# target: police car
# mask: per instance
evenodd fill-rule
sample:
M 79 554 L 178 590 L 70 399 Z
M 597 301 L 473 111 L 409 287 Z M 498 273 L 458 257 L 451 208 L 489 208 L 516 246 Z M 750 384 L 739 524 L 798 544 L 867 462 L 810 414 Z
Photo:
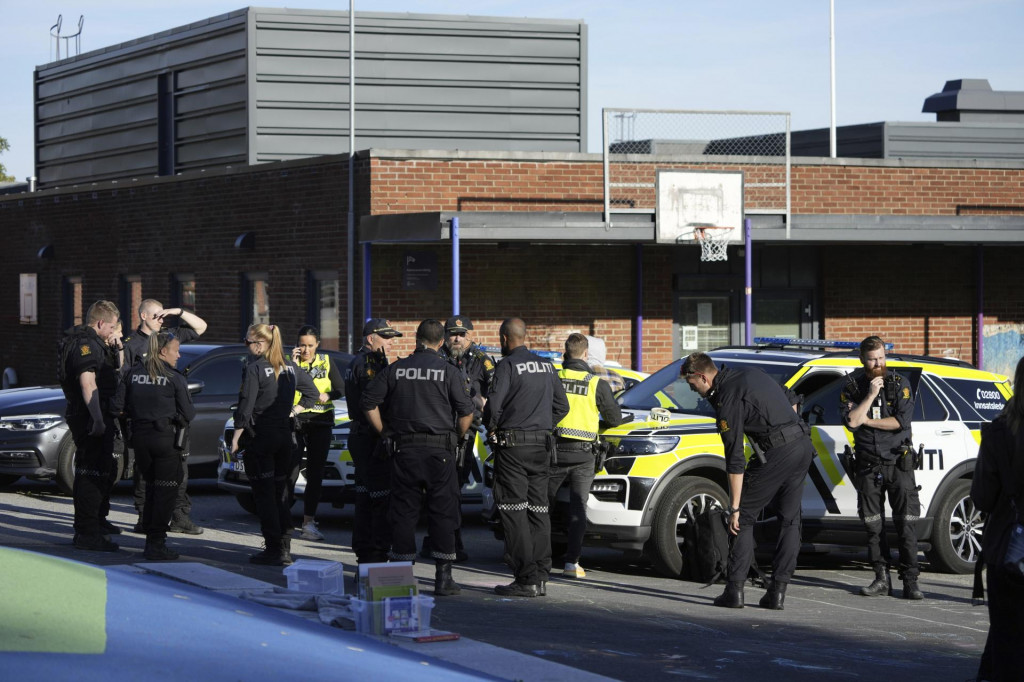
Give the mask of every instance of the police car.
M 679 576 L 683 568 L 685 526 L 704 508 L 728 505 L 723 447 L 715 426 L 713 408 L 680 378 L 680 358 L 618 396 L 621 406 L 634 414 L 634 421 L 601 433 L 614 446 L 604 469 L 594 480 L 588 505 L 588 543 L 644 553 L 662 575 Z M 971 478 L 979 446 L 981 424 L 997 416 L 1012 393 L 1007 377 L 977 369 L 963 361 L 889 352 L 886 363 L 906 380 L 916 396 L 912 428 L 914 448 L 923 447 L 922 463 L 916 473 L 923 515 L 918 523 L 919 541 L 934 569 L 956 573 L 970 572 L 978 556 L 983 522 L 969 497 Z M 848 373 L 860 367 L 857 350 L 830 352 L 823 348 L 855 348 L 860 344 L 784 339 L 758 339 L 759 346 L 720 348 L 709 353 L 717 365 L 757 367 L 804 397 L 802 416 L 812 426 L 812 441 L 817 453 L 805 481 L 803 500 L 803 549 L 823 551 L 837 546 L 864 546 L 866 536 L 857 514 L 856 493 L 841 457 L 853 434 L 842 425 L 839 397 Z M 771 518 L 758 525 L 759 541 L 771 542 Z M 494 522 L 492 497 L 485 491 L 485 517 Z

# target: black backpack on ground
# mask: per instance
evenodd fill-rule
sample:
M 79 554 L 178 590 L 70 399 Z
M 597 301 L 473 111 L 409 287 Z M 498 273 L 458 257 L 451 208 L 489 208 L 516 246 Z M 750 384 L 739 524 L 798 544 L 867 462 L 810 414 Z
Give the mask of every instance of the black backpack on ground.
M 686 551 L 684 557 L 684 575 L 695 581 L 705 583 L 705 587 L 715 583 L 726 576 L 731 539 L 728 529 L 728 516 L 725 510 L 720 508 L 702 510 L 684 529 L 684 536 Z M 767 581 L 765 574 L 759 568 L 754 557 L 747 575 L 752 583 L 764 587 Z

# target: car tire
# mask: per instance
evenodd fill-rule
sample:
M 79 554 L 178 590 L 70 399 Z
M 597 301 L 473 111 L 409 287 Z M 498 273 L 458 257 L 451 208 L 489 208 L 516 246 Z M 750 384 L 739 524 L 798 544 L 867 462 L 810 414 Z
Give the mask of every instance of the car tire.
M 728 507 L 727 495 L 720 485 L 709 479 L 691 476 L 683 476 L 669 482 L 658 503 L 653 519 L 648 553 L 656 571 L 667 577 L 680 577 L 684 566 L 683 556 L 684 542 L 680 525 L 692 522 L 695 515 L 708 508 Z
M 58 457 L 56 482 L 60 490 L 67 495 L 73 495 L 73 491 L 75 472 L 75 462 L 76 448 L 70 431 L 64 438 L 59 451 Z M 121 480 L 124 474 L 126 450 L 122 441 L 118 435 L 114 443 L 115 453 L 120 451 L 122 455 L 114 457 L 116 469 L 116 476 L 114 480 L 114 484 Z
M 930 543 L 931 548 L 926 554 L 929 561 L 935 569 L 942 572 L 958 574 L 967 574 L 972 573 L 981 550 L 981 544 L 984 521 L 981 514 L 970 497 L 971 479 L 960 479 L 947 488 L 936 510 Z
M 6 487 L 12 485 L 22 477 L 20 475 L 6 474 L 0 474 L 0 488 Z
M 73 495 L 74 473 L 75 469 L 74 465 L 76 449 L 74 441 L 69 431 L 64 437 L 59 450 L 56 472 L 56 482 L 59 488 L 65 495 Z

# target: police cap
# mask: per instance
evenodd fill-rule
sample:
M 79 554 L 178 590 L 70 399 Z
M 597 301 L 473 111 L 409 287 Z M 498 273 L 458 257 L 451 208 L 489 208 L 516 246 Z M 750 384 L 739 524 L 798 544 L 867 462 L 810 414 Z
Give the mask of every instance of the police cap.
M 391 338 L 404 336 L 403 334 L 395 330 L 386 319 L 380 318 L 370 318 L 364 325 L 362 332 L 363 337 L 373 334 L 377 334 L 383 338 Z
M 446 321 L 445 326 L 445 331 L 449 334 L 457 332 L 466 332 L 472 330 L 473 326 L 471 320 L 468 318 L 460 316 L 453 316 Z

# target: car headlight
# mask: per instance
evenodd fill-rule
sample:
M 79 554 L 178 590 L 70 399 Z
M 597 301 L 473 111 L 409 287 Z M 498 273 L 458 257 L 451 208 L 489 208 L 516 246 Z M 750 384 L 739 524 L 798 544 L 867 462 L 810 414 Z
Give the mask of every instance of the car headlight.
M 28 415 L 4 417 L 0 418 L 0 430 L 17 431 L 41 431 L 49 429 L 61 423 L 64 419 L 60 415 L 48 414 L 40 415 Z
M 611 453 L 612 456 L 631 456 L 660 454 L 671 451 L 676 448 L 680 440 L 679 436 L 649 436 L 645 437 L 625 437 L 620 439 L 618 444 Z

